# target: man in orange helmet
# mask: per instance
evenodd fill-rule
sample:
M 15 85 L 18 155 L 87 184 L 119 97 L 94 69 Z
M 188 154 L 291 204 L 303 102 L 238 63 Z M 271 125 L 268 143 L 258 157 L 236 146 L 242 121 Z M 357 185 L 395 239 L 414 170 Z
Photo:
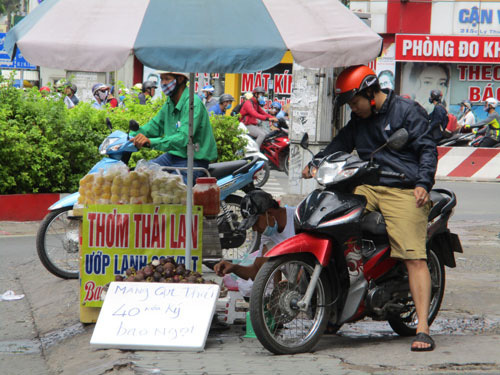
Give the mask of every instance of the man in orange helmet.
M 418 319 L 416 331 L 417 336 L 411 344 L 411 351 L 431 351 L 435 346 L 433 339 L 429 335 L 429 311 L 431 292 L 431 280 L 426 260 L 426 246 L 427 220 L 431 205 L 429 198 L 429 193 L 433 185 L 437 162 L 437 149 L 429 131 L 429 121 L 426 111 L 414 101 L 397 96 L 391 89 L 381 89 L 376 74 L 368 66 L 353 66 L 344 70 L 337 79 L 335 92 L 338 103 L 342 105 L 347 103 L 352 111 L 351 120 L 328 145 L 325 150 L 315 156 L 320 158 L 338 151 L 349 153 L 356 149 L 360 158 L 364 160 L 370 160 L 372 152 L 384 145 L 392 134 L 399 129 L 404 128 L 409 132 L 408 142 L 399 150 L 384 148 L 374 154 L 373 158 L 383 171 L 390 171 L 404 174 L 406 179 L 382 177 L 377 185 L 361 185 L 356 188 L 355 193 L 363 195 L 367 198 L 366 211 L 379 210 L 384 217 L 391 247 L 391 257 L 402 259 L 408 270 L 410 288 Z M 311 178 L 308 165 L 302 172 L 304 178 Z

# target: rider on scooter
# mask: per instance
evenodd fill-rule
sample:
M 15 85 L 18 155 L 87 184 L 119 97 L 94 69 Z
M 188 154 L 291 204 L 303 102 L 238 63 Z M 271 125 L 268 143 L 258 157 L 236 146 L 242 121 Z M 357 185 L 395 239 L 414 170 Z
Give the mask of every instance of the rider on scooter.
M 376 74 L 368 66 L 353 66 L 344 70 L 337 79 L 335 93 L 340 105 L 348 103 L 352 111 L 351 120 L 316 158 L 320 158 L 338 151 L 351 152 L 356 149 L 360 158 L 369 161 L 373 152 L 386 143 L 388 137 L 400 128 L 405 128 L 410 136 L 405 146 L 398 151 L 388 148 L 382 149 L 373 156 L 374 162 L 380 166 L 381 170 L 404 173 L 405 179 L 381 177 L 379 184 L 358 186 L 354 192 L 367 198 L 366 211 L 380 210 L 385 219 L 391 247 L 391 257 L 402 259 L 408 270 L 410 288 L 418 317 L 417 336 L 411 344 L 411 351 L 426 351 L 433 350 L 435 345 L 429 334 L 428 316 L 431 292 L 431 280 L 426 260 L 426 240 L 428 216 L 431 207 L 429 193 L 433 185 L 437 162 L 437 149 L 429 131 L 428 117 L 424 109 L 414 101 L 399 97 L 390 89 L 381 90 Z M 301 172 L 304 178 L 311 178 L 309 165 Z
M 485 126 L 485 128 L 477 132 L 477 134 L 485 134 L 485 136 L 477 145 L 477 147 L 493 147 L 500 143 L 500 115 L 496 112 L 496 108 L 498 104 L 498 100 L 491 97 L 486 99 L 484 110 L 488 113 L 488 117 L 484 120 L 477 123 L 473 125 L 468 124 L 464 126 L 465 130 L 470 128 L 475 129 Z

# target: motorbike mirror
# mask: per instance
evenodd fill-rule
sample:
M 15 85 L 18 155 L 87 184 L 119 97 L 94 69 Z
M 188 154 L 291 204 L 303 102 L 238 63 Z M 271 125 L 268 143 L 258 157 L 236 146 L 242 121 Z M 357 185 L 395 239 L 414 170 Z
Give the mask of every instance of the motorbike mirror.
M 112 130 L 112 126 L 111 122 L 109 118 L 106 118 L 106 124 L 110 131 Z
M 132 120 L 129 121 L 129 130 L 133 131 L 137 131 L 139 130 L 139 126 L 138 122 L 132 119 Z
M 394 150 L 398 150 L 402 148 L 404 146 L 408 139 L 409 135 L 407 130 L 403 128 L 401 128 L 391 135 L 385 144 L 384 144 L 371 153 L 370 158 L 370 165 L 373 165 L 373 155 L 382 149 L 387 146 L 392 149 Z
M 405 128 L 401 128 L 394 133 L 390 136 L 387 142 L 388 147 L 394 150 L 399 150 L 405 145 L 407 141 L 409 136 L 408 132 Z
M 304 133 L 304 134 L 300 142 L 300 146 L 304 149 L 308 149 L 309 144 L 309 140 L 308 133 Z

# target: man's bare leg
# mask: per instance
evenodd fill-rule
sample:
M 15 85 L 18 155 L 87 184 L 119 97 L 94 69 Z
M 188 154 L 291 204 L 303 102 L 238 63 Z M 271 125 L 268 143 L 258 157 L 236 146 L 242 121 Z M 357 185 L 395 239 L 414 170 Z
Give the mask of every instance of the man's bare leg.
M 405 260 L 405 264 L 407 268 L 409 277 L 409 283 L 411 292 L 415 306 L 418 319 L 417 333 L 424 333 L 429 334 L 429 329 L 428 320 L 431 292 L 431 279 L 426 260 Z M 414 348 L 426 348 L 430 347 L 430 344 L 416 341 L 412 346 Z

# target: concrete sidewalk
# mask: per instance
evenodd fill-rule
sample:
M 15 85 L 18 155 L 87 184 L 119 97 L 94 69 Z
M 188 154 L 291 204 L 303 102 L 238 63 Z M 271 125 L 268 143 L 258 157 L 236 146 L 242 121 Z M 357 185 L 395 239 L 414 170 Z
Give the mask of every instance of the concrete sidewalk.
M 3 347 L 0 343 L 0 365 L 4 374 L 191 374 L 332 374 L 500 374 L 500 278 L 498 272 L 500 268 L 500 239 L 496 236 L 500 231 L 500 224 L 491 222 L 478 223 L 454 222 L 451 229 L 460 233 L 464 248 L 464 254 L 457 254 L 457 269 L 447 269 L 447 286 L 440 314 L 431 328 L 438 347 L 433 353 L 412 353 L 409 349 L 411 339 L 394 335 L 387 323 L 368 320 L 343 326 L 338 335 L 323 336 L 315 352 L 289 356 L 273 356 L 262 347 L 258 340 L 243 338 L 244 332 L 242 325 L 234 325 L 227 331 L 210 333 L 203 352 L 132 351 L 108 349 L 99 351 L 88 344 L 95 325 L 79 324 L 79 282 L 75 280 L 61 280 L 48 273 L 39 262 L 35 253 L 20 264 L 12 265 L 4 276 L 0 276 L 1 285 L 27 295 L 24 299 L 16 302 L 0 302 Z M 22 230 L 8 223 L 0 223 L 0 230 L 15 232 L 14 235 L 36 231 L 36 223 L 22 224 Z M 22 238 L 11 237 L 11 243 Z

